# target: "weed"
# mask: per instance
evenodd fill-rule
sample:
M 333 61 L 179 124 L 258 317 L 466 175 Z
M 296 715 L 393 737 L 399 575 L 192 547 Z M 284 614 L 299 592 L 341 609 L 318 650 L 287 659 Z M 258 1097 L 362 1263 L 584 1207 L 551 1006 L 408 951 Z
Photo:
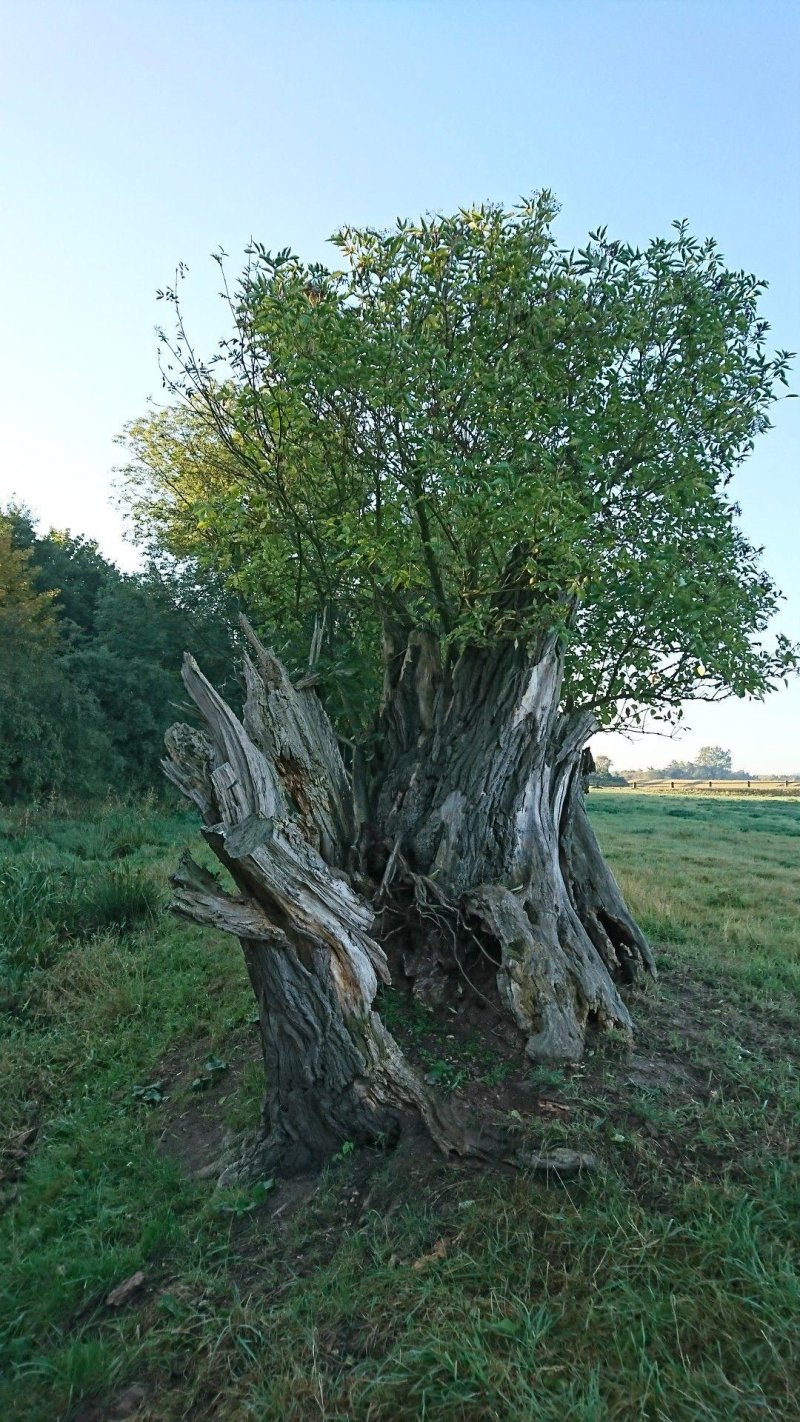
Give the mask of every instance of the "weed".
M 164 1081 L 158 1081 L 148 1084 L 134 1085 L 131 1091 L 133 1099 L 149 1105 L 159 1104 L 165 1100 Z
M 498 1061 L 493 1065 L 488 1066 L 481 1074 L 481 1080 L 487 1085 L 498 1085 L 503 1083 L 509 1076 L 513 1075 L 516 1069 L 515 1064 L 505 1061 Z
M 220 1215 L 232 1215 L 237 1217 L 250 1213 L 264 1203 L 269 1194 L 274 1190 L 276 1182 L 273 1178 L 258 1181 L 246 1189 L 224 1191 L 213 1201 L 213 1210 Z
M 419 1054 L 421 1060 L 426 1067 L 425 1076 L 428 1081 L 443 1088 L 448 1091 L 454 1091 L 467 1082 L 471 1074 L 468 1067 L 448 1057 L 437 1056 L 432 1052 L 422 1048 Z
M 203 1091 L 215 1084 L 228 1069 L 228 1063 L 220 1058 L 211 1056 L 204 1062 L 202 1074 L 195 1077 L 189 1086 L 192 1091 Z

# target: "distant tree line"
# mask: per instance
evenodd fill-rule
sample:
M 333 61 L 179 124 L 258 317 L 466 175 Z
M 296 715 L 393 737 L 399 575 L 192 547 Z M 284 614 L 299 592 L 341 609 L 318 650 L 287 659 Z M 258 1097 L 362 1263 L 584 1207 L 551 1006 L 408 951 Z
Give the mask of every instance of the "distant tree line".
M 682 761 L 675 759 L 662 767 L 649 767 L 643 770 L 624 771 L 626 778 L 692 780 L 698 779 L 713 780 L 752 778 L 750 771 L 742 769 L 733 769 L 731 751 L 717 744 L 700 748 L 695 760 Z
M 53 530 L 40 537 L 28 511 L 14 506 L 0 512 L 0 803 L 30 802 L 54 795 L 92 798 L 110 792 L 142 791 L 162 784 L 159 761 L 163 732 L 172 721 L 186 718 L 187 708 L 179 673 L 183 650 L 192 648 L 212 680 L 237 698 L 231 680 L 234 604 L 207 576 L 202 579 L 177 565 L 151 563 L 143 572 L 131 575 L 120 572 L 90 540 Z
M 747 769 L 733 769 L 731 750 L 717 745 L 701 747 L 695 760 L 680 761 L 674 759 L 664 766 L 613 771 L 609 756 L 599 755 L 594 758 L 595 769 L 588 777 L 590 785 L 602 786 L 625 785 L 634 780 L 638 782 L 674 780 L 749 780 L 757 778 Z
M 642 778 L 648 777 L 666 779 L 710 779 L 714 780 L 731 779 L 751 779 L 751 771 L 740 769 L 733 769 L 731 751 L 719 746 L 707 746 L 701 748 L 695 761 L 685 761 L 673 760 L 660 770 L 650 768 L 644 773 Z

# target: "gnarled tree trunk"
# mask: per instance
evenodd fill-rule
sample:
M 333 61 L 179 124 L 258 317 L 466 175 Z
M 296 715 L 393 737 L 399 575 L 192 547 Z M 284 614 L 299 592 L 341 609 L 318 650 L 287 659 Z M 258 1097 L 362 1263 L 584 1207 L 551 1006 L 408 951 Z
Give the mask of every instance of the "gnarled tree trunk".
M 652 964 L 647 945 L 631 920 L 601 857 L 583 809 L 579 758 L 591 723 L 559 713 L 562 661 L 555 636 L 544 641 L 533 662 L 514 649 L 465 652 L 450 669 L 442 667 L 434 640 L 416 633 L 388 667 L 376 762 L 355 766 L 355 795 L 329 722 L 314 691 L 297 689 L 244 623 L 256 660 L 245 659 L 246 705 L 241 723 L 187 656 L 183 680 L 206 725 L 204 733 L 176 725 L 167 734 L 166 773 L 200 810 L 207 841 L 233 881 L 233 893 L 188 858 L 174 878 L 176 912 L 239 936 L 259 1011 L 267 1084 L 261 1134 L 241 1169 L 250 1174 L 302 1171 L 331 1156 L 344 1141 L 392 1143 L 407 1118 L 419 1117 L 443 1150 L 565 1172 L 586 1162 L 572 1153 L 521 1157 L 513 1138 L 491 1121 L 469 1125 L 454 1106 L 437 1101 L 384 1026 L 374 1006 L 378 983 L 390 980 L 387 959 L 376 934 L 376 901 L 407 906 L 406 946 L 419 956 L 448 940 L 457 954 L 461 934 L 489 955 L 500 1000 L 508 1006 L 535 1060 L 571 1060 L 580 1055 L 588 1022 L 629 1031 L 631 1023 L 617 986 Z
M 525 1036 L 528 1056 L 543 1061 L 579 1059 L 588 1026 L 630 1032 L 632 1023 L 618 986 L 655 969 L 648 944 L 630 917 L 585 815 L 581 755 L 595 724 L 591 716 L 559 711 L 564 659 L 556 633 L 544 638 L 532 657 L 515 645 L 465 651 L 451 668 L 443 668 L 434 640 L 419 632 L 411 636 L 401 657 L 389 661 L 379 739 L 381 751 L 368 825 L 368 865 L 385 881 L 399 870 L 433 889 L 439 904 L 450 904 L 458 917 L 454 932 L 477 925 L 497 966 L 496 987 Z

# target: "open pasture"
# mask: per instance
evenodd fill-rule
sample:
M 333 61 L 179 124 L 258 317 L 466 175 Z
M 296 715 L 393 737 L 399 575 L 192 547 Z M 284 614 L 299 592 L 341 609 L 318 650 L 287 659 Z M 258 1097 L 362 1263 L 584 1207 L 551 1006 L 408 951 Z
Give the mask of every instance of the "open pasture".
M 633 1048 L 606 1046 L 573 1070 L 534 1068 L 466 1035 L 433 1036 L 424 1015 L 398 988 L 387 991 L 383 1012 L 392 1029 L 447 1093 L 491 1088 L 543 1143 L 591 1149 L 601 1168 L 569 1185 L 550 1185 L 518 1173 L 451 1166 L 420 1141 L 389 1155 L 342 1151 L 317 1179 L 220 1192 L 214 1176 L 258 1111 L 261 1071 L 251 995 L 236 942 L 173 920 L 164 910 L 167 873 L 197 830 L 187 815 L 150 807 L 111 807 L 92 816 L 0 815 L 2 985 L 2 1243 L 0 1247 L 0 1416 L 32 1422 L 325 1419 L 329 1422 L 530 1422 L 793 1420 L 800 1414 L 798 1339 L 798 995 L 800 976 L 800 804 L 759 794 L 659 794 L 593 790 L 590 813 L 634 913 L 657 947 L 661 981 L 631 1003 L 639 1031 Z M 116 1306 L 112 1290 L 141 1272 L 141 1282 Z

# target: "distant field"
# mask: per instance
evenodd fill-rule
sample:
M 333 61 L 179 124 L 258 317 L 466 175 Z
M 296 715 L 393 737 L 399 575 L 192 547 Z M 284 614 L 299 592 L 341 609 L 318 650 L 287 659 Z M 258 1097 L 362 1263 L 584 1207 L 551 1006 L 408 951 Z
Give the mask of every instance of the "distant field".
M 800 991 L 800 802 L 778 802 L 768 795 L 654 794 L 620 790 L 592 791 L 589 800 L 594 826 L 634 913 L 649 936 L 666 951 L 679 945 L 694 949 L 693 967 L 708 959 L 761 989 L 778 980 Z
M 791 778 L 739 780 L 682 780 L 678 779 L 642 780 L 631 777 L 629 785 L 624 787 L 614 787 L 617 793 L 643 793 L 647 794 L 672 793 L 694 795 L 704 795 L 742 797 L 750 799 L 781 797 L 800 799 L 800 780 Z M 611 787 L 603 793 L 614 793 Z
M 194 823 L 184 813 L 110 806 L 88 819 L 0 813 L 0 1417 L 11 1422 L 253 1422 L 634 1422 L 796 1422 L 800 1416 L 799 1137 L 800 1115 L 800 803 L 770 795 L 662 792 L 592 791 L 590 814 L 633 908 L 656 946 L 661 981 L 631 999 L 638 1030 L 633 1049 L 605 1043 L 572 1071 L 513 1066 L 485 1046 L 438 1027 L 395 988 L 384 993 L 383 1012 L 398 1036 L 447 1092 L 515 1088 L 520 1122 L 544 1144 L 589 1147 L 603 1168 L 564 1189 L 513 1172 L 456 1168 L 413 1140 L 391 1155 L 345 1151 L 315 1180 L 219 1192 L 216 1163 L 254 1125 L 262 1076 L 253 1004 L 237 944 L 165 914 L 166 877 L 183 845 L 198 842 Z M 108 1303 L 111 1290 L 140 1271 L 144 1277 L 126 1302 Z

